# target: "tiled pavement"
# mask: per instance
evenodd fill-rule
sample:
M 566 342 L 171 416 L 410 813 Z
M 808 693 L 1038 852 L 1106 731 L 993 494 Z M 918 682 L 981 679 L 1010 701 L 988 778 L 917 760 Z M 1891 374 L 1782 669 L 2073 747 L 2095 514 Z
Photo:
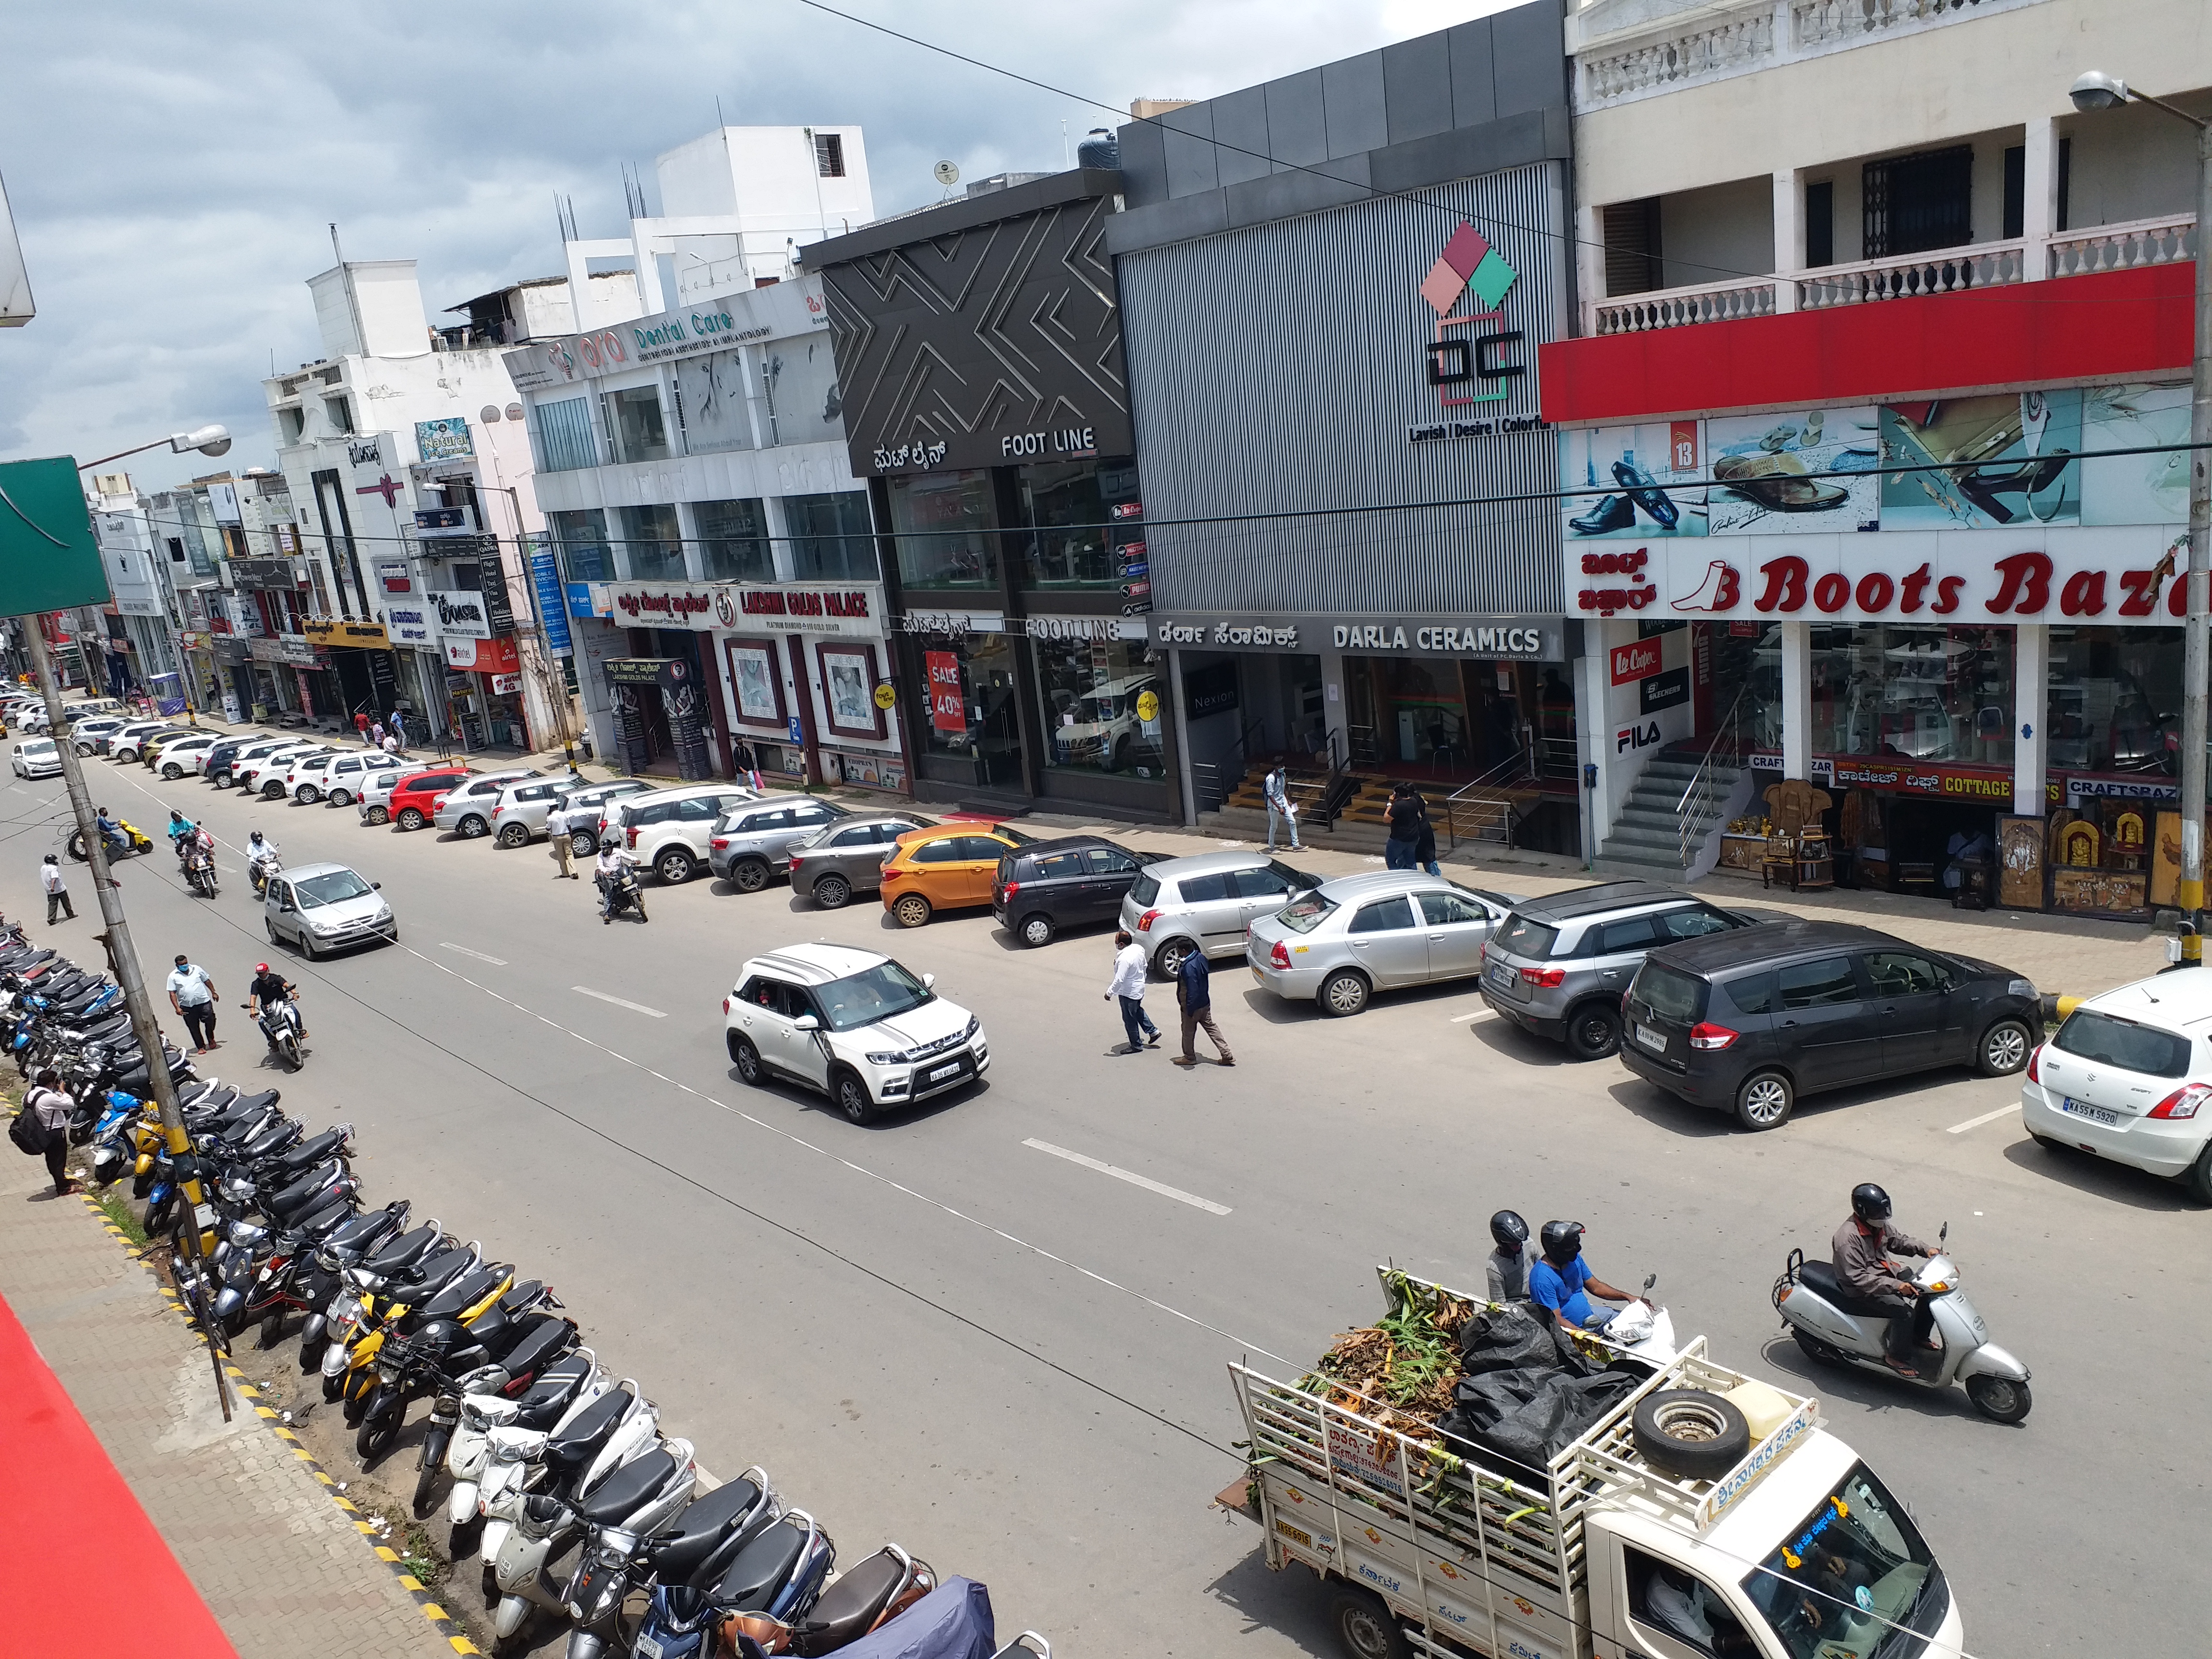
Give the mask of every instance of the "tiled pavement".
M 243 1659 L 295 1659 L 308 1653 L 336 1659 L 413 1659 L 477 1650 L 436 1626 L 314 1474 L 246 1400 L 234 1398 L 233 1421 L 222 1422 L 209 1356 L 145 1270 L 79 1199 L 52 1200 L 41 1163 L 9 1150 L 0 1167 L 0 1290 Z

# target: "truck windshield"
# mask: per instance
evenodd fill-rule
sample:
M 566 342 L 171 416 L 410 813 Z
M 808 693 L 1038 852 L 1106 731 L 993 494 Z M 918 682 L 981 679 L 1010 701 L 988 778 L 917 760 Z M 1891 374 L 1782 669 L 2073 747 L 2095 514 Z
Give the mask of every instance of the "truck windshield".
M 1791 1659 L 1903 1659 L 1918 1652 L 1948 1607 L 1946 1582 L 1912 1521 L 1862 1462 L 1742 1584 L 1777 1632 Z

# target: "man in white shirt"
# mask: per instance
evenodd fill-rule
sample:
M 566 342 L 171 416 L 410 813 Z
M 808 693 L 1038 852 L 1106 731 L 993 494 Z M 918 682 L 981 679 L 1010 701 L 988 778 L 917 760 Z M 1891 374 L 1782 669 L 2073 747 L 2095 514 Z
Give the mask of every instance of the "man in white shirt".
M 601 846 L 595 866 L 595 882 L 601 896 L 603 922 L 611 923 L 612 894 L 624 871 L 635 868 L 635 862 L 625 849 L 616 842 L 611 841 Z
M 173 969 L 165 982 L 173 1006 L 183 1018 L 195 1044 L 194 1054 L 204 1054 L 219 1045 L 215 1039 L 216 990 L 208 975 L 181 953 L 175 957 Z
M 1117 949 L 1113 975 L 1104 998 L 1118 1000 L 1127 1037 L 1127 1045 L 1121 1052 L 1131 1054 L 1158 1043 L 1163 1034 L 1146 1014 L 1141 1003 L 1147 981 L 1147 960 L 1144 947 L 1135 943 L 1127 929 L 1115 933 Z
M 1299 839 L 1296 808 L 1287 794 L 1287 772 L 1285 767 L 1279 763 L 1268 772 L 1263 785 L 1268 815 L 1268 851 L 1276 851 L 1276 838 L 1279 822 L 1287 826 L 1291 850 L 1304 851 Z
M 58 921 L 58 912 L 72 920 L 75 916 L 73 903 L 66 890 L 64 877 L 56 854 L 46 854 L 41 869 L 41 879 L 47 902 L 47 922 L 50 927 Z

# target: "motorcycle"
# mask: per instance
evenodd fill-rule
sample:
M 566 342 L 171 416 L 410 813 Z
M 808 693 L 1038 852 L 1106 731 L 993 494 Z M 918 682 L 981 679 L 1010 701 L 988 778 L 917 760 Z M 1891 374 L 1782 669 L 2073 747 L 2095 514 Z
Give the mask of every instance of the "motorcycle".
M 426 1437 L 414 1508 L 418 1519 L 428 1512 L 436 1469 L 428 1448 L 443 1425 L 443 1462 L 451 1480 L 447 1504 L 449 1522 L 457 1532 L 477 1519 L 479 1482 L 489 1459 L 489 1431 L 496 1425 L 550 1430 L 575 1402 L 597 1370 L 596 1356 L 589 1347 L 575 1347 L 559 1356 L 532 1378 L 514 1372 L 505 1363 L 491 1364 L 458 1379 L 434 1404 L 431 1436 Z
M 356 1455 L 365 1469 L 381 1459 L 395 1443 L 410 1402 L 426 1393 L 434 1396 L 433 1419 L 422 1450 L 416 1496 L 426 1498 L 458 1411 L 442 1420 L 434 1401 L 446 1396 L 460 1377 L 509 1360 L 526 1380 L 574 1343 L 575 1327 L 549 1311 L 562 1305 L 550 1291 L 533 1281 L 514 1288 L 471 1327 L 453 1319 L 431 1320 L 410 1335 L 392 1338 L 378 1358 L 377 1382 L 364 1406 L 356 1439 Z
M 449 1244 L 441 1223 L 435 1219 L 395 1237 L 389 1232 L 367 1246 L 356 1247 L 326 1243 L 315 1251 L 311 1267 L 305 1272 L 300 1296 L 310 1311 L 301 1328 L 299 1367 L 303 1373 L 318 1372 L 328 1344 L 331 1322 L 342 1303 L 358 1304 L 357 1289 L 343 1277 L 349 1270 L 360 1269 L 362 1284 L 379 1287 Z M 392 1207 L 398 1218 L 393 1233 L 404 1225 L 409 1207 L 404 1200 Z
M 641 924 L 648 921 L 641 884 L 635 870 L 625 866 L 615 878 L 597 878 L 606 901 L 603 914 L 603 923 L 611 925 L 616 916 L 633 910 Z
M 937 1588 L 935 1571 L 895 1544 L 890 1544 L 825 1586 L 801 1620 L 787 1620 L 767 1613 L 739 1613 L 726 1620 L 724 1629 L 751 1638 L 768 1655 L 793 1654 L 809 1659 L 838 1651 L 890 1623 Z
M 211 850 L 195 847 L 187 849 L 183 860 L 183 869 L 189 889 L 197 895 L 210 898 L 217 896 L 216 866 Z
M 1941 1248 L 1948 1237 L 1947 1222 L 1939 1234 L 1939 1251 L 1926 1261 L 1913 1279 L 1927 1305 L 1933 1345 L 1913 1351 L 1914 1376 L 1904 1377 L 1886 1362 L 1885 1336 L 1891 1316 L 1887 1310 L 1869 1309 L 1843 1285 L 1828 1261 L 1807 1259 L 1801 1249 L 1792 1249 L 1771 1293 L 1784 1325 L 1808 1357 L 1823 1364 L 1847 1364 L 1939 1391 L 1959 1382 L 1976 1410 L 1998 1422 L 2019 1423 L 2030 1413 L 2029 1369 L 2006 1350 L 1989 1341 L 1986 1325 L 1960 1286 L 1959 1270 Z
M 302 1063 L 301 1037 L 305 1024 L 295 1001 L 289 997 L 265 1004 L 257 1017 L 257 1023 L 268 1042 L 270 1054 L 281 1057 L 289 1070 L 297 1073 Z M 240 1006 L 251 1011 L 252 1004 L 249 1001 Z
M 110 845 L 109 850 L 112 856 L 124 857 L 149 854 L 154 850 L 155 844 L 151 838 L 126 821 L 118 819 L 113 821 L 124 836 L 124 846 Z M 88 861 L 82 830 L 79 830 L 70 836 L 65 844 L 68 855 L 80 863 Z
M 268 880 L 283 869 L 280 856 L 272 849 L 249 861 L 248 872 L 251 884 L 257 897 L 264 896 Z

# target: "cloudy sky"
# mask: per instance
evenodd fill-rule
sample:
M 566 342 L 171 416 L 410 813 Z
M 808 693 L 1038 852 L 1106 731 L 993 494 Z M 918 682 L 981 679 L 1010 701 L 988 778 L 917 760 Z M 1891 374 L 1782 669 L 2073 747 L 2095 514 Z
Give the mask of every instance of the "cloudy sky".
M 623 234 L 624 164 L 651 178 L 653 156 L 714 127 L 716 98 L 731 125 L 858 124 L 865 127 L 876 206 L 890 213 L 936 198 L 932 164 L 950 157 L 968 178 L 1061 166 L 1063 121 L 1072 143 L 1109 112 L 945 59 L 790 0 L 714 4 L 654 0 L 611 9 L 564 0 L 404 7 L 380 0 L 295 8 L 204 0 L 188 6 L 131 8 L 91 28 L 81 7 L 18 6 L 9 20 L 8 97 L 0 100 L 0 161 L 39 307 L 33 323 L 0 332 L 0 459 L 68 453 L 85 460 L 209 421 L 225 422 L 239 440 L 224 463 L 155 452 L 126 462 L 142 489 L 274 459 L 260 378 L 319 356 L 305 279 L 333 264 L 327 224 L 337 222 L 348 258 L 414 258 L 432 312 L 515 280 L 562 270 L 554 197 L 571 197 L 583 236 Z M 1207 96 L 1500 9 L 1505 0 L 1120 0 L 1108 6 L 1013 0 L 833 0 L 839 7 L 1123 110 L 1133 96 Z

